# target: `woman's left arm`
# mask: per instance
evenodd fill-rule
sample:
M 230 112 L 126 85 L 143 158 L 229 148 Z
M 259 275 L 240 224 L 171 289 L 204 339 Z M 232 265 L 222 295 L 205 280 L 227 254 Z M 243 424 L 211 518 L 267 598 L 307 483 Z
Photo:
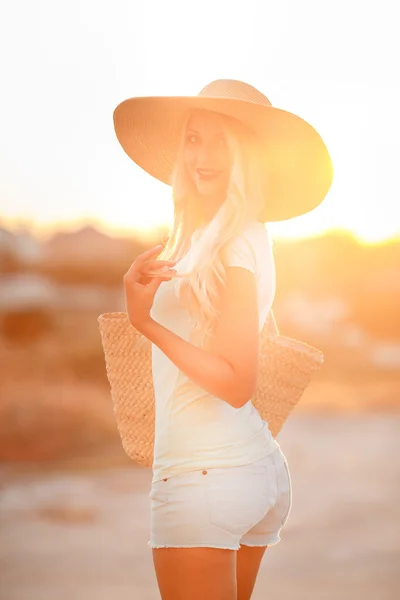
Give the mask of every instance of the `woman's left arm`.
M 215 334 L 204 349 L 193 345 L 160 324 L 148 316 L 134 323 L 135 327 L 164 353 L 188 378 L 211 394 L 225 401 L 235 408 L 239 408 L 251 399 L 255 390 L 258 366 L 259 340 L 259 323 L 256 280 L 254 274 L 247 269 L 239 267 L 226 267 L 226 287 L 222 292 L 220 307 L 220 317 Z

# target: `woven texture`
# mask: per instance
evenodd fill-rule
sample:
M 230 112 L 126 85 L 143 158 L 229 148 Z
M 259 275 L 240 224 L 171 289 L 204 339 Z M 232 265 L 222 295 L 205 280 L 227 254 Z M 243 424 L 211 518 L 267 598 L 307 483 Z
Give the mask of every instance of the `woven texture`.
M 178 147 L 186 119 L 192 109 L 204 109 L 222 114 L 254 132 L 259 142 L 257 152 L 260 162 L 260 181 L 265 204 L 261 215 L 263 222 L 286 220 L 313 210 L 323 201 L 332 183 L 333 171 L 331 159 L 325 144 L 316 130 L 306 121 L 290 112 L 271 106 L 269 99 L 252 86 L 242 81 L 222 79 L 207 84 L 197 96 L 147 97 L 130 98 L 122 102 L 115 108 L 113 116 L 115 133 L 120 144 L 128 156 L 147 173 L 170 186 L 173 168 L 176 163 Z
M 126 312 L 103 313 L 98 319 L 106 366 L 107 375 L 110 385 L 115 416 L 123 447 L 127 455 L 136 462 L 144 466 L 152 466 L 153 461 L 154 441 L 155 413 L 151 358 L 151 343 L 131 325 Z M 278 434 L 289 415 L 300 399 L 315 372 L 321 368 L 323 363 L 323 355 L 321 351 L 305 343 L 270 331 L 270 324 L 268 320 L 261 332 L 258 381 L 252 402 L 263 420 L 268 422 L 269 428 L 274 438 Z

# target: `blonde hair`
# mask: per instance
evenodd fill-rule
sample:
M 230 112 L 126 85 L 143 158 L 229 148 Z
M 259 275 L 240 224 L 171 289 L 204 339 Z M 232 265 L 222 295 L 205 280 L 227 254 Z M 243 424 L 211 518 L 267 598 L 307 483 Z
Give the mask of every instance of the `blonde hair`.
M 225 269 L 223 261 L 223 251 L 227 243 L 241 233 L 245 226 L 251 221 L 257 220 L 264 222 L 263 214 L 264 202 L 260 183 L 258 158 L 260 150 L 255 135 L 242 124 L 235 120 L 221 115 L 223 126 L 232 160 L 232 165 L 225 199 L 215 215 L 205 226 L 200 236 L 193 240 L 196 230 L 203 225 L 201 213 L 198 208 L 201 202 L 196 202 L 196 190 L 184 163 L 183 153 L 189 116 L 183 127 L 171 181 L 174 206 L 174 218 L 171 233 L 158 259 L 163 260 L 181 260 L 191 248 L 189 267 L 185 278 L 174 278 L 175 292 L 181 302 L 188 310 L 194 322 L 193 335 L 199 337 L 201 346 L 213 333 L 218 320 L 218 311 L 216 304 L 218 293 L 218 282 L 225 287 Z

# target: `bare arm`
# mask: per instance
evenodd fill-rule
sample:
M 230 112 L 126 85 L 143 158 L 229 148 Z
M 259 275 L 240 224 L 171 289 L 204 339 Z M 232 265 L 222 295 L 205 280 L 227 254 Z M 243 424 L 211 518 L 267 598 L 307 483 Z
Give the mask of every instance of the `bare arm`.
M 159 347 L 178 368 L 196 384 L 211 394 L 225 401 L 235 408 L 240 408 L 252 397 L 255 388 L 258 365 L 259 337 L 258 325 L 259 327 L 256 283 L 254 275 L 249 270 L 238 267 L 227 267 L 226 290 L 221 291 L 220 318 L 215 335 L 204 349 L 196 347 L 150 318 L 138 323 L 134 326 L 152 342 Z

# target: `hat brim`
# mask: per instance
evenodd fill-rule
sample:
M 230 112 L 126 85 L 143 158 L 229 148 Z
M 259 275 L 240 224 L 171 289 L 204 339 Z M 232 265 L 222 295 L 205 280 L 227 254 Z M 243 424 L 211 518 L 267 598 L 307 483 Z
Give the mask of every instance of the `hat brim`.
M 281 221 L 302 215 L 315 209 L 324 199 L 330 188 L 333 177 L 332 161 L 324 142 L 316 130 L 307 122 L 293 113 L 274 107 L 236 99 L 216 97 L 138 97 L 125 100 L 116 107 L 113 115 L 115 132 L 119 142 L 126 153 L 135 163 L 152 176 L 169 185 L 184 121 L 192 109 L 204 109 L 214 111 L 236 119 L 253 129 L 261 141 L 262 183 L 265 196 L 265 209 L 263 218 L 267 221 Z

